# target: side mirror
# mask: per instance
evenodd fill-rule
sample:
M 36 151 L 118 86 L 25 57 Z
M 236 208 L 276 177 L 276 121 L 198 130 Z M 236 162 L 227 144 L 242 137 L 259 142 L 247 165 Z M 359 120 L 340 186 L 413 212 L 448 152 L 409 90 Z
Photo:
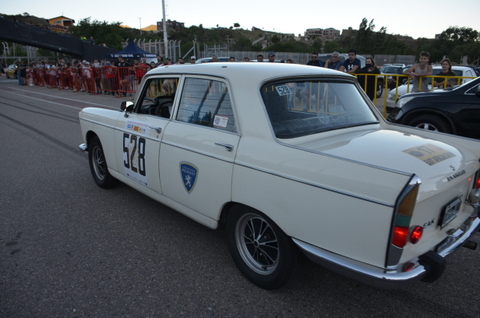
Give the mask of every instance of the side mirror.
M 131 101 L 123 101 L 121 104 L 121 110 L 127 112 L 132 112 L 133 110 L 134 103 Z

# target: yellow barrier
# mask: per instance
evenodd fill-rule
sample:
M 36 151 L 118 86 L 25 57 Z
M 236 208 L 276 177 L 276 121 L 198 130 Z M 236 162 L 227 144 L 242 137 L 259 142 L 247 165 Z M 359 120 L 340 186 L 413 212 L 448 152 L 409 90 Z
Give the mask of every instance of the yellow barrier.
M 353 74 L 356 76 L 365 76 L 364 89 L 366 93 L 368 86 L 367 76 L 375 76 L 375 87 L 379 87 L 378 86 L 379 77 L 383 78 L 383 110 L 382 112 L 385 118 L 386 117 L 387 111 L 387 102 L 388 92 L 386 92 L 387 87 L 389 90 L 395 89 L 395 100 L 399 99 L 398 98 L 398 87 L 404 84 L 399 81 L 405 82 L 407 86 L 407 94 L 411 91 L 410 87 L 413 85 L 410 82 L 410 76 L 401 74 L 381 74 L 361 73 L 359 74 Z M 447 76 L 432 75 L 428 76 L 422 76 L 428 78 L 432 78 L 433 83 L 436 78 L 444 78 L 443 84 L 443 88 L 447 88 L 449 81 L 453 86 L 462 84 L 464 79 L 474 79 L 475 77 L 448 76 Z M 395 80 L 394 86 L 390 87 L 388 79 L 389 77 Z M 377 106 L 377 97 L 375 93 L 373 101 L 374 105 Z M 422 81 L 420 79 L 419 84 L 419 89 L 421 90 Z M 431 81 L 429 84 L 430 90 L 432 86 Z

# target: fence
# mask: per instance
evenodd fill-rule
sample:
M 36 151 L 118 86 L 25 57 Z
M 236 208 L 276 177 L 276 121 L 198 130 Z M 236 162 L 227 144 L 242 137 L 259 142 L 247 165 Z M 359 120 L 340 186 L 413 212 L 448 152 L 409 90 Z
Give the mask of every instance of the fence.
M 136 93 L 141 80 L 148 70 L 148 66 L 122 67 L 117 67 L 106 66 L 97 68 L 73 68 L 59 69 L 53 68 L 49 69 L 35 68 L 26 68 L 26 84 L 33 86 L 43 86 L 49 88 L 68 89 L 74 92 L 87 92 L 91 94 L 110 94 L 119 96 L 123 95 Z
M 53 69 L 47 70 L 39 68 L 27 68 L 26 73 L 26 84 L 30 85 L 43 86 L 49 88 L 68 89 L 74 92 L 87 92 L 91 94 L 110 94 L 114 96 L 125 96 L 128 94 L 135 94 L 138 90 L 140 82 L 148 70 L 147 66 L 117 67 L 106 66 L 98 68 L 84 68 L 76 69 L 72 68 L 62 69 Z M 413 87 L 409 80 L 409 75 L 362 74 L 354 74 L 358 79 L 361 86 L 376 106 L 382 106 L 386 117 L 387 93 L 379 94 L 387 89 L 396 91 L 394 100 L 398 100 L 398 90 L 399 86 L 405 83 L 407 93 L 412 91 Z M 445 88 L 448 86 L 458 85 L 476 77 L 446 76 L 433 75 L 423 77 L 433 79 L 443 78 L 443 84 L 438 88 Z

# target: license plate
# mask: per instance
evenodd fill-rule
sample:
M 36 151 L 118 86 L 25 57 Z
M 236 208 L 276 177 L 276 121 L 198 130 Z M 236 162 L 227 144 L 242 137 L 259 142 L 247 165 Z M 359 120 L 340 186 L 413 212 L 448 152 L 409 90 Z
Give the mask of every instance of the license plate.
M 446 206 L 441 219 L 441 228 L 445 227 L 445 226 L 453 220 L 457 215 L 460 209 L 462 201 L 461 202 L 461 197 L 458 197 Z

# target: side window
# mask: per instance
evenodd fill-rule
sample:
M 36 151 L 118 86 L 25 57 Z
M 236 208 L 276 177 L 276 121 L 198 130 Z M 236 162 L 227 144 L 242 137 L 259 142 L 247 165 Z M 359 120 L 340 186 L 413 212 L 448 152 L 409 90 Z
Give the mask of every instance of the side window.
M 173 102 L 178 84 L 178 78 L 153 78 L 146 82 L 143 91 L 136 108 L 136 113 L 150 114 L 166 118 L 170 118 Z
M 213 80 L 193 78 L 188 78 L 185 82 L 176 119 L 180 121 L 201 125 L 231 132 L 236 132 L 235 120 L 229 95 L 227 85 L 223 82 Z

